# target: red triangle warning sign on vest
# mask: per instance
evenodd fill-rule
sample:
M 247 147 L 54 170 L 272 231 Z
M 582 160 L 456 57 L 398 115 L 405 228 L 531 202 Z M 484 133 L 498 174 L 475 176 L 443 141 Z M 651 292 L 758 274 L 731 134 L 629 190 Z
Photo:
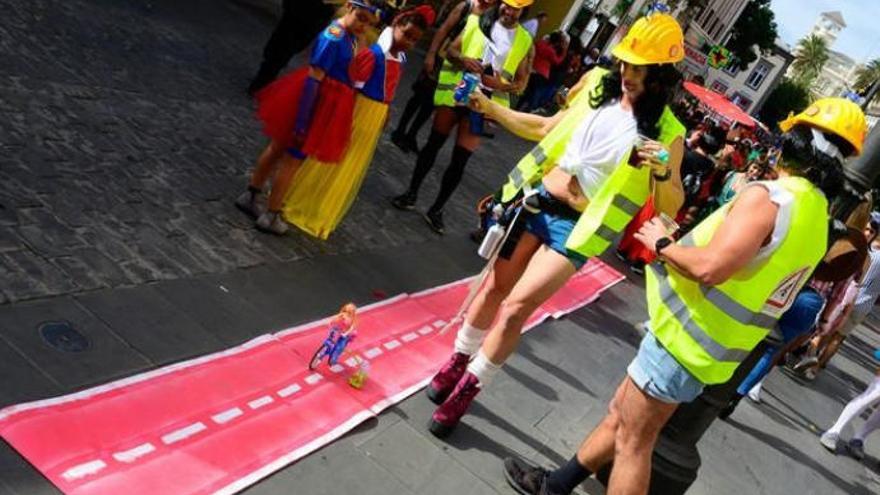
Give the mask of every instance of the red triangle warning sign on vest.
M 808 268 L 804 268 L 799 271 L 785 278 L 771 295 L 768 299 L 767 304 L 770 308 L 777 310 L 781 312 L 789 308 L 802 285 L 802 282 L 808 272 Z

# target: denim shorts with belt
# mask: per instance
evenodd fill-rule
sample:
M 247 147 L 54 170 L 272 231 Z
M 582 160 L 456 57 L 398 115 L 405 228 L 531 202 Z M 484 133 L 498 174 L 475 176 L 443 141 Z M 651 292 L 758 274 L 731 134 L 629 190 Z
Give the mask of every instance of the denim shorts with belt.
M 574 251 L 567 249 L 565 245 L 582 213 L 570 207 L 567 203 L 552 196 L 546 189 L 542 183 L 536 190 L 540 210 L 535 213 L 525 210 L 521 213 L 521 218 L 513 228 L 506 243 L 502 247 L 499 256 L 509 260 L 523 232 L 529 232 L 554 251 L 564 256 L 574 265 L 575 269 L 580 269 L 586 262 L 588 258 Z

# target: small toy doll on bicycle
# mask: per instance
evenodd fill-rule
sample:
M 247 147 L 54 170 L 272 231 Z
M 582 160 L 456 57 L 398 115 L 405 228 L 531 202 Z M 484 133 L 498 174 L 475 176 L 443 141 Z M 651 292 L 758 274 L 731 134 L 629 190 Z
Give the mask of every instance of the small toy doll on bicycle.
M 346 353 L 346 347 L 357 337 L 357 307 L 351 303 L 347 303 L 341 308 L 339 313 L 329 322 L 329 333 L 321 345 L 316 351 L 309 364 L 309 370 L 315 370 L 326 356 L 330 366 L 334 366 Z M 357 371 L 350 377 L 349 382 L 353 388 L 360 389 L 367 377 L 370 363 L 354 355 L 358 367 Z

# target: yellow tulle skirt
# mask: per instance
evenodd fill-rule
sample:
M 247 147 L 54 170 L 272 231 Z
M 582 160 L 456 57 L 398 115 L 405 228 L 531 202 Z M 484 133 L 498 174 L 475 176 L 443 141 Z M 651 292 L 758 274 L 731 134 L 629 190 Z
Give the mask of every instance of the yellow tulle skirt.
M 383 130 L 388 112 L 388 105 L 365 97 L 358 94 L 354 108 L 351 140 L 342 160 L 336 163 L 326 163 L 310 158 L 305 161 L 295 177 L 286 197 L 283 212 L 284 219 L 311 235 L 325 240 L 336 228 L 348 211 L 355 199 L 361 186 Z

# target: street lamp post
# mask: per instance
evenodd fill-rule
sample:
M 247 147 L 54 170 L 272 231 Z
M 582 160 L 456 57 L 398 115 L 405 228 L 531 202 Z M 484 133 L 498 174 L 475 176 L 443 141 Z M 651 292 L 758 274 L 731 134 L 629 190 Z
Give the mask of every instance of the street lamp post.
M 663 429 L 654 450 L 652 466 L 652 475 L 649 495 L 683 495 L 696 480 L 701 463 L 697 443 L 717 418 L 719 413 L 730 401 L 739 385 L 771 343 L 766 340 L 758 345 L 738 368 L 731 379 L 726 383 L 707 387 L 701 395 L 693 402 L 681 405 Z M 867 139 L 861 156 L 845 164 L 847 190 L 842 201 L 835 203 L 834 217 L 841 220 L 847 219 L 873 185 L 880 174 L 880 131 L 874 131 Z M 597 474 L 598 479 L 606 486 L 611 467 L 609 464 Z

